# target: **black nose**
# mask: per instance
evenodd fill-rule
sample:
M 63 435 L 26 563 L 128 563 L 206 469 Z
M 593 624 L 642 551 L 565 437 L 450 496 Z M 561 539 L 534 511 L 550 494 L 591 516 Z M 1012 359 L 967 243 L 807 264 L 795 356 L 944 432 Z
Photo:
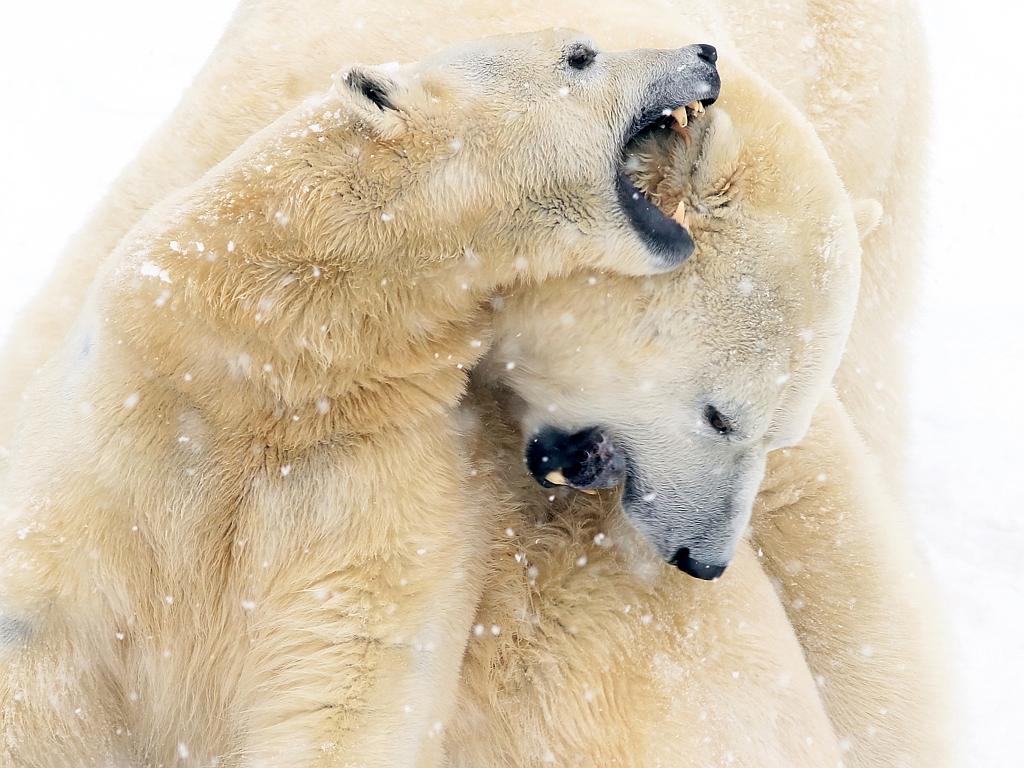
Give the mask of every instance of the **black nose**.
M 706 44 L 699 44 L 697 47 L 699 52 L 697 54 L 699 58 L 710 64 L 716 64 L 718 57 L 717 49 L 714 46 Z
M 691 557 L 688 548 L 684 547 L 679 549 L 670 561 L 670 564 L 687 574 L 698 579 L 711 581 L 719 578 L 724 572 L 727 566 L 706 564 Z

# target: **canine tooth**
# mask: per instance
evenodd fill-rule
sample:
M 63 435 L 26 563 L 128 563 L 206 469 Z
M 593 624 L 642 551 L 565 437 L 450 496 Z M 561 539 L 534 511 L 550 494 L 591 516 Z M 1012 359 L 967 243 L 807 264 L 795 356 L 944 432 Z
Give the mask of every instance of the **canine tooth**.
M 703 115 L 705 111 L 703 104 L 699 101 L 695 101 L 685 106 L 693 112 L 695 116 Z
M 685 107 L 679 107 L 671 112 L 671 116 L 675 119 L 675 123 L 672 127 L 677 130 L 686 127 L 688 123 L 688 117 Z
M 550 484 L 561 486 L 572 487 L 567 480 L 562 472 L 558 470 L 554 470 L 546 475 L 545 478 Z M 597 495 L 597 491 L 592 489 L 574 489 L 589 495 Z
M 685 200 L 681 200 L 678 205 L 672 217 L 676 222 L 683 226 L 686 226 L 687 211 L 686 207 Z
M 561 471 L 556 470 L 546 474 L 545 479 L 554 485 L 567 486 L 568 482 Z

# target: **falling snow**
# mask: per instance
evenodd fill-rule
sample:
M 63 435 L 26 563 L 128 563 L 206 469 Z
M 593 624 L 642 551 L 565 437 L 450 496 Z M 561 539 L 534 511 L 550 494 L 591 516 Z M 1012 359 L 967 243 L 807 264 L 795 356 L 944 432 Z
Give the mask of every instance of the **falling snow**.
M 165 283 L 171 283 L 171 279 L 168 271 L 162 268 L 153 262 L 147 260 L 142 263 L 140 267 L 140 272 L 143 276 L 150 277 L 155 277 Z
M 1019 435 L 1024 433 L 1024 419 L 1017 390 L 1024 375 L 1024 351 L 1018 329 L 1024 326 L 1024 306 L 1019 297 L 1021 275 L 1013 254 L 1012 229 L 998 224 L 1015 220 L 1023 200 L 1012 181 L 1020 177 L 1018 158 L 1004 149 L 1015 146 L 1024 104 L 1020 90 L 1004 86 L 1024 79 L 1024 68 L 1015 43 L 1023 12 L 988 0 L 978 0 L 967 13 L 955 2 L 930 2 L 925 20 L 933 37 L 936 104 L 952 103 L 965 92 L 984 108 L 985 142 L 973 142 L 965 152 L 963 121 L 937 121 L 934 133 L 932 203 L 932 244 L 919 303 L 919 319 L 911 339 L 911 487 L 923 538 L 955 627 L 969 731 L 969 766 L 1013 766 L 1022 750 L 1018 682 L 1024 675 L 1020 616 L 1002 607 L 1019 605 L 1024 594 L 1018 554 L 1024 550 L 1024 493 L 1019 482 Z M 0 143 L 9 148 L 2 204 L 12 253 L 32 255 L 5 261 L 0 282 L 0 327 L 8 328 L 18 310 L 38 288 L 66 242 L 109 183 L 167 113 L 216 40 L 235 2 L 187 2 L 160 16 L 160 33 L 173 42 L 153 57 L 154 37 L 128 35 L 123 24 L 100 25 L 86 39 L 68 32 L 51 41 L 62 54 L 39 58 L 40 40 L 35 34 L 13 35 L 0 52 L 5 71 L 16 72 L 31 60 L 36 78 L 8 78 L 2 86 L 5 103 L 21 104 L 38 119 L 3 123 Z M 63 155 L 45 151 L 61 142 L 69 124 L 87 148 L 70 166 Z M 984 46 L 985 70 L 1002 76 L 978 77 L 976 67 L 963 67 L 963 40 L 977 41 Z M 46 5 L 20 6 L 24 30 L 53 29 Z M 978 403 L 999 413 L 999 429 L 985 429 L 978 419 Z M 172 275 L 154 267 L 139 266 L 143 276 L 168 284 Z M 89 82 L 97 98 L 79 99 L 81 82 Z M 818 44 L 810 35 L 799 42 L 801 50 L 813 51 Z M 169 253 L 187 251 L 178 239 L 166 242 Z M 178 757 L 189 760 L 190 748 L 184 741 L 177 745 Z M 125 409 L 139 405 L 138 392 L 124 398 Z M 986 190 L 984 195 L 964 195 L 965 187 Z M 491 627 L 479 624 L 473 634 L 485 636 Z M 222 250 L 235 253 L 236 241 L 228 240 Z M 799 337 L 808 344 L 814 337 L 807 329 Z M 353 29 L 365 26 L 364 19 L 351 19 Z M 55 202 L 44 210 L 37 203 L 45 198 Z M 127 700 L 139 701 L 138 691 L 128 691 Z M 964 254 L 976 258 L 965 268 Z M 123 93 L 134 94 L 126 108 Z M 556 761 L 549 750 L 542 759 Z M 210 242 L 207 253 L 221 248 Z

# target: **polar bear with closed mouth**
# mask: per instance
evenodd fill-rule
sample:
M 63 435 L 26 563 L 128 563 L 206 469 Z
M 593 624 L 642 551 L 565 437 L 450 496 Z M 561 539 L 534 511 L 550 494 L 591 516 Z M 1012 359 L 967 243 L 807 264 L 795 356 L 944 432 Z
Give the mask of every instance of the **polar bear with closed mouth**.
M 5 552 L 0 591 L 6 639 L 0 689 L 5 761 L 20 765 L 172 764 L 177 760 L 253 765 L 426 765 L 438 758 L 433 723 L 446 721 L 477 594 L 481 539 L 461 534 L 482 525 L 486 503 L 469 485 L 453 414 L 487 328 L 481 304 L 498 289 L 588 268 L 645 276 L 676 267 L 693 249 L 686 230 L 666 218 L 652 231 L 650 208 L 623 196 L 618 165 L 624 143 L 666 112 L 717 97 L 718 78 L 709 46 L 607 53 L 601 74 L 580 86 L 574 61 L 592 42 L 576 33 L 553 30 L 463 45 L 395 69 L 352 67 L 339 76 L 335 89 L 288 112 L 189 187 L 148 213 L 100 267 L 74 330 L 29 387 L 4 481 Z M 399 703 L 421 702 L 412 716 Z

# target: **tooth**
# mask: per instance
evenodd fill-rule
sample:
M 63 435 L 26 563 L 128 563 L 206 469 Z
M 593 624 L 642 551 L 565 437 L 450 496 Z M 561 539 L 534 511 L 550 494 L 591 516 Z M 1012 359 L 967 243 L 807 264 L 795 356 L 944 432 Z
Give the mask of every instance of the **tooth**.
M 694 116 L 699 116 L 705 114 L 705 109 L 700 101 L 694 101 L 686 106 L 694 113 Z
M 671 116 L 674 118 L 675 122 L 672 126 L 673 130 L 680 131 L 688 125 L 688 118 L 685 107 L 680 107 L 671 112 Z
M 587 495 L 595 496 L 598 495 L 598 491 L 591 489 L 577 489 L 581 492 Z
M 678 205 L 672 217 L 676 222 L 685 227 L 687 226 L 687 212 L 685 200 L 681 200 Z
M 545 476 L 545 480 L 554 485 L 567 486 L 568 482 L 561 471 L 556 470 L 549 473 Z

